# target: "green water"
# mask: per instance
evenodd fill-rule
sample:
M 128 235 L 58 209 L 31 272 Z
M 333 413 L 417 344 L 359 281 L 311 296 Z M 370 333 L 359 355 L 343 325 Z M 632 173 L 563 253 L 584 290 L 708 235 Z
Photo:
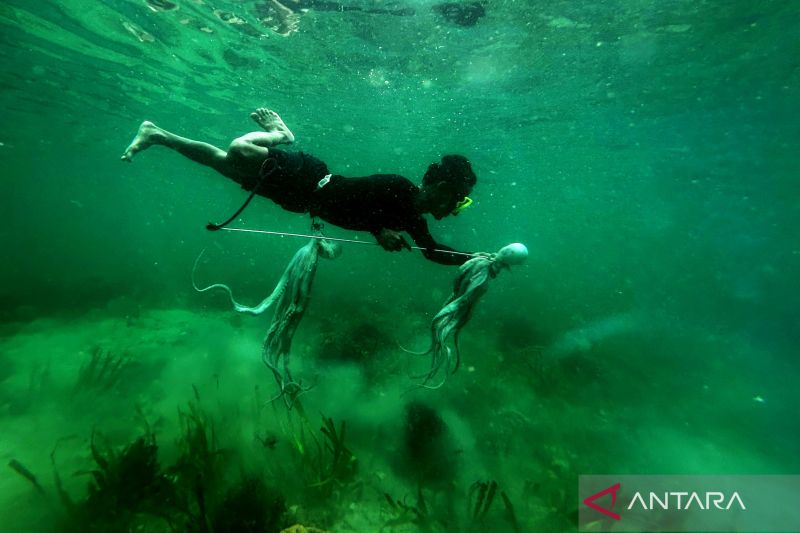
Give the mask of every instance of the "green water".
M 276 531 L 297 522 L 329 531 L 514 531 L 499 495 L 483 519 L 468 512 L 472 483 L 495 480 L 513 506 L 520 531 L 575 531 L 578 474 L 797 474 L 800 468 L 797 378 L 800 154 L 800 10 L 794 2 L 637 1 L 573 2 L 485 1 L 486 16 L 467 28 L 437 16 L 430 0 L 342 4 L 415 9 L 412 16 L 312 9 L 299 15 L 297 32 L 283 37 L 259 21 L 267 14 L 261 2 L 177 0 L 178 10 L 154 11 L 142 0 L 98 2 L 9 0 L 0 5 L 0 145 L 3 260 L 0 264 L 0 460 L 25 465 L 42 490 L 9 467 L 0 478 L 2 531 L 237 531 L 219 521 L 237 488 L 285 502 L 286 512 L 261 531 Z M 259 355 L 270 317 L 237 315 L 223 294 L 196 293 L 189 282 L 193 261 L 204 247 L 198 281 L 229 283 L 241 300 L 254 304 L 269 293 L 303 239 L 206 232 L 205 222 L 225 219 L 245 198 L 239 186 L 158 146 L 125 165 L 118 159 L 142 120 L 221 146 L 254 127 L 247 115 L 259 105 L 277 109 L 298 138 L 294 147 L 322 158 L 334 172 L 352 176 L 395 171 L 417 181 L 429 164 L 448 152 L 465 154 L 479 176 L 472 207 L 458 217 L 430 223 L 435 238 L 458 249 L 495 251 L 509 242 L 525 242 L 532 252 L 526 264 L 494 279 L 461 336 L 462 367 L 436 392 L 415 387 L 428 362 L 398 349 L 423 347 L 431 319 L 446 298 L 457 270 L 428 262 L 416 253 L 389 254 L 371 246 L 349 245 L 340 259 L 319 264 L 312 300 L 291 349 L 293 372 L 316 386 L 302 398 L 303 412 L 268 403 L 276 388 Z M 100 468 L 91 452 L 92 434 L 102 457 L 118 454 L 142 435 L 154 435 L 164 472 L 184 458 L 188 422 L 202 420 L 217 442 L 204 487 L 208 508 L 204 527 L 195 500 L 170 520 L 138 507 L 97 517 L 88 511 L 89 472 Z M 314 479 L 322 416 L 346 422 L 345 439 L 357 465 L 331 479 Z M 235 225 L 305 234 L 309 220 L 257 197 Z M 328 236 L 371 240 L 370 236 L 328 226 Z M 418 409 L 434 414 L 430 425 L 409 429 Z M 76 507 L 60 503 L 54 471 Z M 101 372 L 103 356 L 119 369 Z M 187 481 L 173 471 L 163 479 Z

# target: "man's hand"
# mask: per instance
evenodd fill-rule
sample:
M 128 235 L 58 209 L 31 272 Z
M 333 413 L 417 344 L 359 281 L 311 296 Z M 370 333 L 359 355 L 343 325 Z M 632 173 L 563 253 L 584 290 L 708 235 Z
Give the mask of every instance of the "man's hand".
M 410 245 L 400 233 L 390 230 L 384 228 L 376 237 L 379 244 L 387 251 L 399 251 L 403 249 L 411 249 Z

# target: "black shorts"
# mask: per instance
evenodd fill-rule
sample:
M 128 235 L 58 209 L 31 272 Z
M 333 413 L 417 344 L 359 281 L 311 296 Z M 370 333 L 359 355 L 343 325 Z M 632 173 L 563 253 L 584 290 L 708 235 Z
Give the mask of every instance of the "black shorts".
M 312 196 L 320 179 L 329 173 L 327 166 L 324 162 L 308 154 L 301 152 L 291 152 L 270 148 L 269 160 L 262 167 L 267 174 L 261 182 L 256 193 L 270 199 L 288 211 L 303 213 L 309 212 Z M 258 185 L 260 175 L 243 181 L 242 186 L 245 190 L 251 191 Z

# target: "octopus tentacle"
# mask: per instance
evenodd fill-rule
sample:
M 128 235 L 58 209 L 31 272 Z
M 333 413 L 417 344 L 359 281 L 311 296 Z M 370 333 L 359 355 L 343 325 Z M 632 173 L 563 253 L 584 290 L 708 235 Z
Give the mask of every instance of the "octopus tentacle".
M 272 293 L 257 306 L 253 307 L 244 306 L 236 302 L 229 287 L 223 284 L 216 284 L 203 288 L 198 287 L 194 281 L 194 274 L 202 252 L 195 262 L 192 274 L 192 282 L 195 289 L 201 292 L 214 288 L 221 288 L 227 292 L 235 309 L 240 312 L 259 314 L 274 304 L 275 309 L 273 318 L 262 345 L 262 361 L 273 376 L 278 386 L 279 392 L 270 402 L 282 398 L 289 409 L 293 407 L 298 397 L 310 390 L 313 386 L 306 386 L 292 377 L 290 366 L 290 354 L 292 339 L 307 307 L 319 257 L 332 259 L 338 257 L 340 251 L 338 245 L 317 239 L 312 239 L 309 243 L 298 250 L 290 261 Z
M 459 348 L 458 341 L 460 329 L 454 333 L 453 339 L 455 358 L 455 363 L 453 369 L 451 373 L 454 375 L 460 366 L 460 352 Z
M 197 267 L 201 258 L 205 252 L 204 248 L 196 259 L 191 274 L 191 280 L 193 288 L 198 292 L 205 292 L 212 289 L 219 288 L 223 289 L 228 295 L 233 306 L 236 311 L 257 315 L 261 314 L 271 306 L 282 295 L 285 290 L 287 282 L 286 273 L 282 276 L 272 293 L 256 306 L 251 307 L 238 303 L 235 299 L 232 291 L 229 286 L 220 283 L 216 283 L 202 288 L 198 286 L 195 280 L 195 275 Z
M 463 264 L 453 284 L 453 292 L 443 307 L 434 317 L 431 324 L 431 344 L 428 350 L 421 354 L 431 354 L 431 366 L 427 373 L 419 377 L 423 379 L 419 386 L 436 390 L 444 384 L 449 374 L 454 373 L 460 368 L 461 360 L 458 338 L 461 330 L 469 321 L 476 303 L 487 290 L 490 277 L 492 261 L 483 257 L 476 257 Z M 439 382 L 434 385 L 428 384 L 441 372 L 442 376 Z M 453 336 L 453 350 L 447 345 L 447 340 Z

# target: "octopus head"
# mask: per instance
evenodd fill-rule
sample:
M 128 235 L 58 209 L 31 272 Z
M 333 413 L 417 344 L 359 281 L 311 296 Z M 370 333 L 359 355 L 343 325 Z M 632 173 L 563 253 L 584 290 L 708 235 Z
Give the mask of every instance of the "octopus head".
M 524 244 L 518 243 L 513 243 L 504 247 L 498 251 L 495 260 L 505 266 L 509 266 L 522 264 L 528 258 L 528 249 Z

